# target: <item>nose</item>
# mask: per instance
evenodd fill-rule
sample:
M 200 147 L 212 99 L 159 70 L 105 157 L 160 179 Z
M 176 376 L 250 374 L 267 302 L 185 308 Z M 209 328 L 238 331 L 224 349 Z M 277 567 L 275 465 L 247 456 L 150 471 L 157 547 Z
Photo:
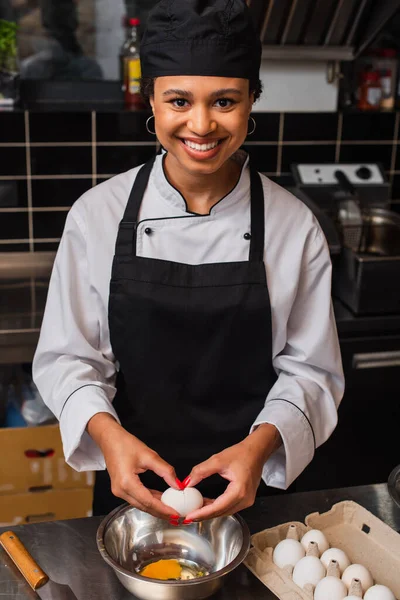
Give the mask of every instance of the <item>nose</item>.
M 200 137 L 205 136 L 213 132 L 217 129 L 217 124 L 210 113 L 210 111 L 205 107 L 199 106 L 193 108 L 190 112 L 189 118 L 187 124 L 188 129 L 194 134 Z

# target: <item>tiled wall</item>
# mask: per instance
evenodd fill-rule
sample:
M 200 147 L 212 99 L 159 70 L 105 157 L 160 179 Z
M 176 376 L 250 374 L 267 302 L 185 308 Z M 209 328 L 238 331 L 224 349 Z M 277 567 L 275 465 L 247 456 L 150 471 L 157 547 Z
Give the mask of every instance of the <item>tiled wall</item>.
M 0 112 L 0 251 L 40 251 L 57 249 L 68 210 L 75 200 L 90 187 L 113 175 L 144 162 L 156 151 L 155 138 L 145 131 L 145 114 L 124 112 Z M 256 131 L 246 142 L 246 146 L 257 169 L 281 181 L 290 181 L 290 164 L 297 162 L 381 162 L 392 185 L 393 209 L 400 211 L 400 152 L 397 153 L 400 113 L 328 113 L 324 114 L 292 113 L 255 113 Z

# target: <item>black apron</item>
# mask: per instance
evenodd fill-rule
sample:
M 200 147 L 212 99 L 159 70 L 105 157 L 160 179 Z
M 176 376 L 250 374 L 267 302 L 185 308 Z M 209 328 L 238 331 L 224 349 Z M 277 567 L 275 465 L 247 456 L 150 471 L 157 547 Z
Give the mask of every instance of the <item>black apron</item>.
M 249 261 L 192 265 L 136 256 L 136 227 L 140 207 L 153 165 L 154 158 L 141 168 L 135 180 L 118 233 L 110 283 L 109 322 L 111 345 L 120 367 L 117 378 L 117 392 L 113 403 L 123 427 L 145 443 L 175 468 L 179 479 L 186 478 L 193 466 L 247 437 L 252 424 L 264 406 L 266 398 L 277 377 L 272 365 L 272 344 L 271 311 L 264 261 L 264 200 L 262 184 L 259 174 L 251 168 L 251 235 L 244 231 L 244 236 L 249 242 Z M 93 514 L 106 514 L 124 501 L 112 496 L 108 472 L 97 472 Z M 225 490 L 228 482 L 217 475 L 203 481 L 197 487 L 206 497 L 215 497 Z M 150 471 L 139 477 L 148 488 L 163 490 L 167 487 L 163 480 Z M 266 496 L 269 489 L 262 481 L 258 492 Z

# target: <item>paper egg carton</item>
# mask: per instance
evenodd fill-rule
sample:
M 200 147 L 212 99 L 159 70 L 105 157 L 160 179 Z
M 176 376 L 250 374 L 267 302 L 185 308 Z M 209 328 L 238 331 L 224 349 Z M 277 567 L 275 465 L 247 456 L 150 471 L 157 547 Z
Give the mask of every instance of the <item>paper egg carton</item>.
M 252 547 L 245 561 L 246 567 L 281 600 L 311 600 L 313 596 L 302 589 L 294 583 L 290 574 L 273 563 L 272 557 L 275 546 L 286 537 L 289 525 L 296 524 L 300 539 L 309 529 L 319 529 L 324 533 L 331 547 L 337 547 L 347 554 L 351 563 L 361 564 L 368 568 L 376 583 L 388 586 L 393 592 L 397 599 L 400 599 L 400 535 L 366 509 L 352 501 L 343 501 L 332 506 L 329 511 L 321 514 L 316 512 L 308 515 L 304 523 L 292 521 L 262 531 L 252 536 Z

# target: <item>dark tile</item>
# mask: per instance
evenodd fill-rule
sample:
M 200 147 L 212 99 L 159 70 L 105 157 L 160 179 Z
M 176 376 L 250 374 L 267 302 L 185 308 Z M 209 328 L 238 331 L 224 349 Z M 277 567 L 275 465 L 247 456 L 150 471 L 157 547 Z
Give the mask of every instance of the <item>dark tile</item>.
M 140 141 L 155 141 L 155 135 L 149 134 L 146 129 L 146 120 L 152 114 L 145 112 L 127 112 L 105 113 L 101 112 L 96 114 L 96 121 L 97 141 L 112 141 L 110 142 L 123 141 L 131 142 Z M 149 126 L 154 132 L 154 123 L 150 123 Z
M 288 173 L 283 173 L 279 176 L 275 176 L 271 175 L 270 179 L 279 185 L 286 188 L 287 187 L 292 187 L 295 185 L 295 181 L 292 175 Z
M 273 141 L 277 142 L 279 137 L 279 125 L 280 115 L 276 113 L 251 113 L 256 123 L 256 128 L 253 134 L 248 135 L 245 141 Z M 249 121 L 248 130 L 251 131 L 253 127 L 252 121 Z
M 0 175 L 9 176 L 22 175 L 26 175 L 26 152 L 24 147 L 0 147 Z
M 34 238 L 60 238 L 62 234 L 68 211 L 43 211 L 33 213 L 33 226 Z
M 335 145 L 320 145 L 317 144 L 313 145 L 308 145 L 282 146 L 282 164 L 281 168 L 282 172 L 291 172 L 291 165 L 295 163 L 330 163 L 335 161 Z
M 92 151 L 90 147 L 35 147 L 31 149 L 31 165 L 32 175 L 42 175 L 87 174 L 91 174 L 92 170 Z
M 277 146 L 248 146 L 244 145 L 243 148 L 245 150 L 249 153 L 251 165 L 257 170 L 261 172 L 276 173 L 277 169 Z
M 337 113 L 285 113 L 283 139 L 289 141 L 319 141 L 323 140 L 328 141 L 337 139 L 338 119 Z
M 91 131 L 91 113 L 49 113 L 29 112 L 30 136 L 30 142 L 90 142 L 92 138 Z
M 15 113 L 7 112 L 0 112 L 0 143 L 15 142 L 25 142 L 25 136 L 24 113 L 22 112 Z
M 155 155 L 156 151 L 156 145 L 152 146 L 99 146 L 97 149 L 97 171 L 100 175 L 107 174 L 116 174 L 128 170 L 145 162 Z
M 396 202 L 391 204 L 391 210 L 400 214 L 400 202 Z
M 17 243 L 15 244 L 0 244 L 0 254 L 3 252 L 29 252 L 30 249 L 29 244 Z
M 391 196 L 391 199 L 400 201 L 400 175 L 394 175 L 393 180 Z
M 8 180 L 0 180 L 0 208 L 15 208 L 26 207 L 28 203 L 27 192 L 27 182 L 23 180 L 12 181 Z
M 66 179 L 32 180 L 32 203 L 34 207 L 59 206 L 70 206 L 85 192 L 92 187 L 92 179 Z
M 8 240 L 11 239 L 25 239 L 29 237 L 28 218 L 28 213 L 0 213 L 0 239 Z
M 384 170 L 389 170 L 391 165 L 392 151 L 392 147 L 390 144 L 386 145 L 372 145 L 374 144 L 354 145 L 342 145 L 340 151 L 340 161 L 349 163 L 353 162 L 368 163 L 382 163 Z
M 343 115 L 342 140 L 390 140 L 394 138 L 395 114 L 379 112 L 380 113 L 352 113 Z
M 101 183 L 108 180 L 109 179 L 111 178 L 109 177 L 97 177 L 96 181 L 96 185 L 97 185 Z
M 42 242 L 43 243 L 34 242 L 34 251 L 37 252 L 51 252 L 56 251 L 58 250 L 59 242 L 50 242 L 52 243 Z M 40 297 L 43 295 L 47 295 L 46 290 L 42 290 L 36 295 Z

